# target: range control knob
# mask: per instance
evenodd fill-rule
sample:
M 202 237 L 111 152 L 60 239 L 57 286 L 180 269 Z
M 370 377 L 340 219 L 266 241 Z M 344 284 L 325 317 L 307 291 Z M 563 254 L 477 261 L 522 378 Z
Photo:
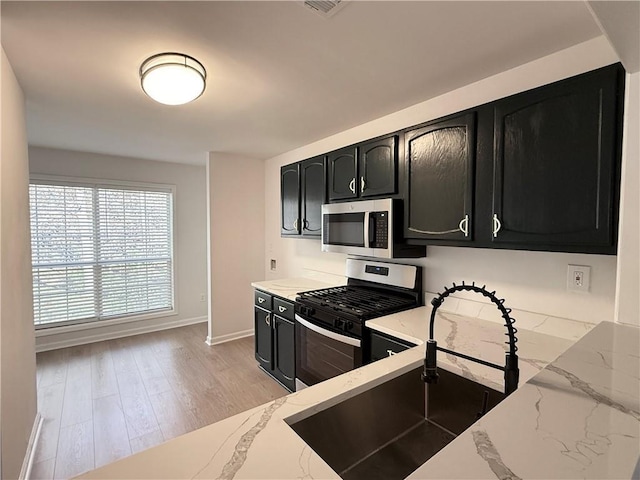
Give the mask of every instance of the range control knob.
M 333 323 L 334 327 L 340 329 L 344 329 L 345 322 L 340 318 L 336 318 Z
M 350 330 L 354 327 L 353 322 L 349 321 L 345 321 L 343 329 L 346 331 L 346 330 Z
M 311 316 L 315 313 L 315 309 L 312 307 L 305 306 L 301 306 L 300 308 L 300 312 L 303 316 L 307 316 L 307 317 Z

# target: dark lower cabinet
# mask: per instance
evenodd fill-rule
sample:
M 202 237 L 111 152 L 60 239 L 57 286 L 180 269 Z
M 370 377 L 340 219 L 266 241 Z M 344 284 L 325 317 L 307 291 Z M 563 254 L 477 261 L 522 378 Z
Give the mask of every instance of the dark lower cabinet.
M 401 352 L 413 347 L 417 345 L 410 342 L 372 330 L 369 330 L 365 337 L 369 340 L 366 342 L 365 355 L 367 359 L 367 363 L 369 363 L 383 359 Z
M 295 345 L 294 322 L 277 315 L 274 318 L 274 375 L 292 391 L 295 390 Z
M 405 220 L 405 238 L 412 239 L 472 240 L 472 222 L 475 152 L 475 117 L 473 112 L 460 116 L 436 122 L 405 133 L 405 170 L 407 178 Z
M 271 312 L 260 307 L 255 306 L 254 309 L 254 324 L 255 346 L 255 355 L 256 359 L 265 370 L 272 370 L 272 337 L 271 316 Z
M 617 227 L 617 198 L 620 114 L 622 89 L 618 89 L 622 74 L 622 68 L 613 66 L 497 101 L 494 106 L 494 156 L 492 242 L 499 244 L 543 244 L 552 249 L 556 246 L 567 245 L 592 247 L 599 249 L 610 247 L 613 254 Z
M 294 304 L 284 299 L 266 293 L 255 289 L 254 325 L 255 345 L 255 357 L 261 367 L 290 391 L 295 391 L 295 350 L 294 317 Z

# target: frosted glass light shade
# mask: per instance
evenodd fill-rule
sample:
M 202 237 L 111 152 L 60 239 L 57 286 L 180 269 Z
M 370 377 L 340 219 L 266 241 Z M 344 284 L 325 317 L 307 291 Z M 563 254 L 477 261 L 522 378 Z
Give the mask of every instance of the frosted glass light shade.
M 206 71 L 202 64 L 190 56 L 178 53 L 163 53 L 147 58 L 140 68 L 141 85 L 146 94 L 157 102 L 168 105 L 181 105 L 192 101 L 199 97 L 204 92 L 206 85 Z

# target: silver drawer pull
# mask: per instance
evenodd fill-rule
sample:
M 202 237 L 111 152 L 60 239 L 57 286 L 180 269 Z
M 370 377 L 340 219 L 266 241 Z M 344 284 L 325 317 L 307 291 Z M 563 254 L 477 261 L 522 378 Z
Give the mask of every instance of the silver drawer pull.
M 459 230 L 463 233 L 464 233 L 465 238 L 469 236 L 469 215 L 465 215 L 465 217 L 460 221 L 459 226 Z
M 495 239 L 498 235 L 499 230 L 500 231 L 502 226 L 497 214 L 493 214 L 493 228 L 492 232 Z
M 269 314 L 265 316 L 265 323 L 270 326 L 271 325 L 270 320 L 271 320 L 270 317 L 271 315 Z
M 286 307 L 280 306 L 278 308 L 281 313 L 286 311 L 287 309 Z
M 394 350 L 388 349 L 387 348 L 387 352 L 388 356 L 391 356 L 396 355 L 396 352 L 392 351 Z
M 265 301 L 265 299 L 261 297 L 258 297 L 258 302 L 260 303 L 264 303 Z

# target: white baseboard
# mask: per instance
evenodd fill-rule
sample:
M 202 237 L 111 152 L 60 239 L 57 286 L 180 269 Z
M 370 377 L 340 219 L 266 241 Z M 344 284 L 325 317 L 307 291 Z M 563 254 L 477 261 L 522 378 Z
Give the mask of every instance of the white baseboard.
M 42 426 L 43 418 L 39 412 L 37 412 L 35 418 L 22 466 L 19 476 L 19 480 L 28 480 L 30 477 L 38 441 L 40 437 L 41 428 Z
M 254 336 L 254 330 L 252 329 L 236 332 L 229 334 L 218 336 L 213 337 L 207 336 L 205 343 L 210 346 L 211 346 L 250 336 Z
M 131 328 L 123 328 L 117 331 L 100 333 L 94 333 L 90 330 L 85 330 L 74 332 L 73 337 L 57 341 L 44 341 L 36 346 L 36 352 L 41 352 L 102 341 L 165 330 L 205 322 L 209 319 L 205 316 L 186 319 L 165 321 L 158 321 L 157 323 Z M 101 325 L 96 325 L 96 330 L 100 329 Z M 39 337 L 45 339 L 53 337 Z M 133 325 L 130 323 L 124 325 Z

